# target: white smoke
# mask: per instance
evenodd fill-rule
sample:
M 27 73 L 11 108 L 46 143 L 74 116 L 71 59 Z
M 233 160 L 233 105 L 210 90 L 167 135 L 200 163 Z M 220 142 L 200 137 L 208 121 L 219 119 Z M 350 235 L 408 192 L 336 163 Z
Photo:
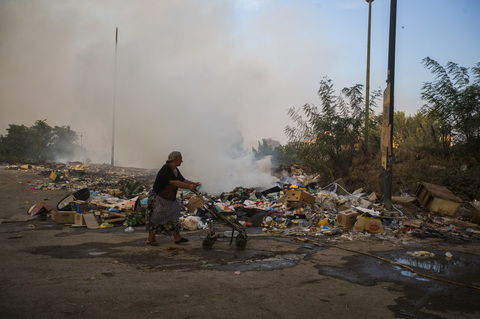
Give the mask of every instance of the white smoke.
M 310 26 L 318 21 L 307 3 L 285 3 L 273 6 L 269 12 L 258 10 L 261 3 L 249 1 L 146 0 L 138 1 L 80 1 L 40 0 L 36 1 L 1 1 L 0 7 L 0 92 L 2 115 L 0 126 L 6 127 L 9 123 L 31 125 L 37 118 L 46 118 L 49 125 L 70 125 L 73 130 L 82 134 L 89 160 L 94 163 L 110 163 L 111 157 L 113 111 L 115 107 L 115 134 L 114 155 L 115 165 L 151 168 L 160 168 L 170 151 L 177 150 L 182 152 L 184 160 L 181 170 L 186 178 L 202 182 L 208 192 L 228 191 L 233 187 L 271 186 L 275 179 L 269 174 L 268 159 L 262 162 L 255 161 L 250 151 L 263 138 L 272 138 L 285 143 L 284 127 L 289 123 L 287 109 L 316 99 L 319 78 L 328 73 L 327 55 L 334 59 L 335 51 L 320 31 L 313 39 Z M 115 53 L 115 28 L 119 30 L 117 48 Z

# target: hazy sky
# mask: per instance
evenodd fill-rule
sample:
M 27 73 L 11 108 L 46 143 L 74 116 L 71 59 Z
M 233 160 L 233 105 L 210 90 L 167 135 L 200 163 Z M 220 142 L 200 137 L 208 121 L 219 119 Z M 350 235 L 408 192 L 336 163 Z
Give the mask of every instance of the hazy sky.
M 92 161 L 110 163 L 114 105 L 116 112 L 115 157 L 117 165 L 128 166 L 159 167 L 172 149 L 184 152 L 184 171 L 195 175 L 191 179 L 215 175 L 236 179 L 243 168 L 262 180 L 263 175 L 251 167 L 250 157 L 241 150 L 249 150 L 263 138 L 272 138 L 286 144 L 285 126 L 292 123 L 287 114 L 287 108 L 318 102 L 317 92 L 320 80 L 325 76 L 331 78 L 337 90 L 360 83 L 365 85 L 368 9 L 366 0 L 270 0 L 155 0 L 118 1 L 110 0 L 0 0 L 0 134 L 5 134 L 8 124 L 32 125 L 38 119 L 47 119 L 48 125 L 68 125 L 79 133 Z M 480 61 L 480 0 L 398 0 L 397 12 L 395 108 L 413 115 L 421 106 L 420 93 L 422 83 L 434 79 L 421 64 L 421 59 L 429 56 L 444 65 L 450 60 L 468 68 Z M 371 89 L 384 89 L 386 81 L 390 0 L 375 0 L 372 5 Z M 120 31 L 115 54 L 115 27 Z

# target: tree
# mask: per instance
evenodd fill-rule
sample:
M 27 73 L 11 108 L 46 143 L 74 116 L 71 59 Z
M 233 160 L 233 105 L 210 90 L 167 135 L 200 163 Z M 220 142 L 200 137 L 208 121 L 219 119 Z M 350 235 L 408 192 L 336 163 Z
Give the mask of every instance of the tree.
M 404 112 L 399 111 L 394 113 L 394 119 L 395 127 L 393 139 L 394 147 L 398 149 L 399 148 L 414 150 L 419 147 L 426 147 L 435 146 L 440 141 L 433 132 L 439 131 L 439 123 L 436 118 L 418 111 L 414 116 L 406 116 Z
M 320 83 L 318 94 L 322 105 L 321 111 L 313 104 L 306 104 L 298 109 L 291 107 L 287 113 L 295 123 L 296 127 L 287 126 L 285 130 L 290 142 L 294 144 L 303 160 L 311 169 L 319 171 L 329 178 L 343 177 L 347 175 L 351 169 L 354 158 L 359 155 L 363 144 L 364 108 L 363 85 L 359 84 L 342 90 L 340 95 L 336 96 L 332 81 L 325 77 Z M 372 108 L 376 106 L 376 100 L 382 93 L 378 91 L 373 91 L 370 99 Z M 371 120 L 371 127 L 375 125 L 375 120 Z
M 53 128 L 48 125 L 45 120 L 38 120 L 29 128 L 24 125 L 20 125 L 10 124 L 6 136 L 0 135 L 0 159 L 8 161 L 32 161 L 41 162 L 47 160 L 57 160 L 59 159 L 72 160 L 77 150 L 82 150 L 77 143 L 78 138 L 77 133 L 71 130 L 70 126 L 56 126 Z
M 262 142 L 258 141 L 258 149 L 252 148 L 253 153 L 256 159 L 258 159 L 262 158 L 266 156 L 273 156 L 277 147 L 280 146 L 280 143 L 271 139 L 262 139 Z
M 53 160 L 69 158 L 73 156 L 79 147 L 77 144 L 78 137 L 77 133 L 71 130 L 70 126 L 62 126 L 64 127 L 55 126 L 52 130 L 51 143 L 48 148 L 49 159 Z
M 35 160 L 42 161 L 48 159 L 46 154 L 48 153 L 50 146 L 52 142 L 51 140 L 53 135 L 51 126 L 46 123 L 46 120 L 37 120 L 30 128 L 31 141 L 29 141 L 29 146 L 26 150 L 26 154 L 28 158 Z
M 470 68 L 460 67 L 457 63 L 450 62 L 444 67 L 430 57 L 426 57 L 422 61 L 425 67 L 430 70 L 435 76 L 434 82 L 425 82 L 422 88 L 421 97 L 426 103 L 422 108 L 422 112 L 431 116 L 438 118 L 440 123 L 437 133 L 445 146 L 450 146 L 451 142 L 458 144 L 466 144 L 467 147 L 472 148 L 479 144 L 480 136 L 480 62 L 474 67 Z M 469 73 L 474 75 L 472 80 Z
M 30 138 L 30 130 L 24 125 L 20 125 L 10 124 L 6 131 L 8 132 L 7 136 L 0 136 L 0 154 L 4 160 L 9 161 L 16 161 L 25 158 L 25 151 L 28 147 Z

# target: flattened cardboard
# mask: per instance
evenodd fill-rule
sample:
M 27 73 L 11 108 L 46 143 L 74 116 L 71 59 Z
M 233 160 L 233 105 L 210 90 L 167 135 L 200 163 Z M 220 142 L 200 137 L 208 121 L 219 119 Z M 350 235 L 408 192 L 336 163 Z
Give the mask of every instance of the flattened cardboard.
M 187 206 L 188 211 L 191 213 L 193 213 L 197 208 L 201 208 L 204 206 L 205 202 L 203 199 L 195 195 L 189 199 Z
M 94 214 L 84 214 L 83 218 L 87 226 L 87 228 L 92 229 L 98 229 L 99 227 L 99 225 L 96 219 Z

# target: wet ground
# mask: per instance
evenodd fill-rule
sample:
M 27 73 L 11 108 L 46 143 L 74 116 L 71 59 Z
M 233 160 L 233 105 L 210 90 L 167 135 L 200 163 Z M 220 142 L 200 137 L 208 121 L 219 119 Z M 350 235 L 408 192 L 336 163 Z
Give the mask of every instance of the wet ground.
M 0 233 L 5 232 L 9 241 L 26 239 L 31 231 L 38 233 L 55 230 L 54 238 L 61 240 L 62 244 L 38 245 L 24 251 L 29 256 L 47 256 L 55 260 L 69 260 L 79 265 L 88 260 L 108 260 L 112 263 L 125 266 L 138 272 L 151 273 L 198 274 L 206 272 L 244 275 L 250 273 L 265 280 L 271 272 L 288 270 L 292 272 L 305 271 L 302 266 L 309 265 L 310 278 L 301 280 L 300 285 L 318 285 L 324 277 L 342 281 L 355 288 L 362 286 L 366 288 L 383 286 L 394 294 L 398 294 L 393 303 L 385 306 L 396 318 L 454 318 L 443 313 L 456 312 L 455 318 L 472 318 L 479 313 L 480 289 L 480 255 L 456 250 L 449 244 L 438 242 L 428 245 L 435 248 L 427 251 L 422 243 L 416 242 L 412 247 L 399 249 L 365 250 L 369 246 L 378 246 L 379 242 L 369 241 L 359 246 L 333 241 L 329 238 L 300 238 L 303 240 L 265 235 L 260 229 L 249 228 L 250 234 L 246 250 L 237 250 L 228 238 L 219 238 L 211 250 L 202 249 L 201 244 L 204 236 L 202 231 L 188 232 L 191 243 L 184 245 L 174 245 L 169 238 L 159 237 L 160 247 L 146 247 L 143 236 L 137 236 L 144 231 L 139 226 L 134 235 L 124 234 L 122 227 L 102 230 L 72 229 L 45 221 L 23 229 L 18 225 L 0 225 Z M 84 240 L 93 234 L 123 239 L 117 242 L 97 240 Z M 103 269 L 100 273 L 103 277 L 114 277 L 115 271 Z M 340 254 L 335 263 L 325 262 L 325 256 Z M 74 244 L 68 242 L 81 238 L 83 242 Z M 415 253 L 427 254 L 431 256 L 415 256 Z
M 128 318 L 147 317 L 170 318 L 432 318 L 480 318 L 480 246 L 478 242 L 450 242 L 437 238 L 413 238 L 409 241 L 382 240 L 378 238 L 344 241 L 338 236 L 288 238 L 266 235 L 259 228 L 246 228 L 249 235 L 246 250 L 237 250 L 228 238 L 220 238 L 209 251 L 202 248 L 203 231 L 183 232 L 191 241 L 184 245 L 175 245 L 170 237 L 158 237 L 159 247 L 145 245 L 146 233 L 143 227 L 135 227 L 134 233 L 125 233 L 121 227 L 92 230 L 59 225 L 49 220 L 24 220 L 0 223 L 0 313 L 2 318 Z M 6 212 L 7 202 L 2 208 L 4 214 L 12 210 L 22 218 L 25 208 L 12 206 Z M 415 256 L 424 252 L 433 256 Z M 43 198 L 46 194 L 39 193 L 34 195 Z M 56 197 L 65 196 L 59 192 Z

